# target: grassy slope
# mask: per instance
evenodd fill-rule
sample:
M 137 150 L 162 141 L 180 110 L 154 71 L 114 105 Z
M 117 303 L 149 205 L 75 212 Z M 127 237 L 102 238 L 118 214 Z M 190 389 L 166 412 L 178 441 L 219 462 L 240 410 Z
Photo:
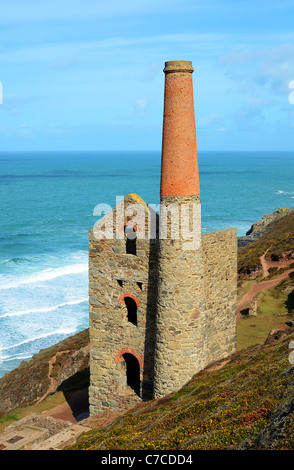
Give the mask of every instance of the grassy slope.
M 294 277 L 284 280 L 277 285 L 260 293 L 256 296 L 257 302 L 257 315 L 253 316 L 244 317 L 237 323 L 237 348 L 240 349 L 256 344 L 260 344 L 264 342 L 270 330 L 277 328 L 281 324 L 285 323 L 290 320 L 294 321 Z M 248 281 L 249 285 L 251 286 L 252 281 Z
M 189 383 L 179 391 L 161 399 L 141 404 L 136 407 L 107 427 L 94 430 L 83 435 L 71 449 L 77 450 L 94 449 L 135 449 L 161 450 L 170 449 L 214 449 L 257 448 L 294 449 L 294 421 L 293 417 L 294 399 L 294 368 L 289 362 L 289 343 L 294 337 L 294 328 L 287 330 L 293 334 L 277 340 L 273 338 L 264 345 L 251 347 L 233 354 L 230 361 L 217 371 L 216 363 L 195 375 Z M 278 428 L 280 435 L 275 435 Z
M 289 320 L 294 320 L 294 316 L 293 312 L 294 306 L 293 296 L 294 290 L 294 276 L 292 278 L 282 281 L 278 285 L 258 294 L 255 298 L 257 301 L 257 315 L 248 317 L 244 316 L 241 322 L 238 322 L 237 331 L 237 348 L 241 349 L 248 346 L 256 344 L 261 344 L 267 336 L 270 330 Z M 273 256 L 275 260 L 282 258 L 291 252 L 294 254 L 294 212 L 276 221 L 271 223 L 267 226 L 266 233 L 256 241 L 238 250 L 238 271 L 239 275 L 238 288 L 238 301 L 249 290 L 254 282 L 264 281 L 261 274 L 253 280 L 250 278 L 250 274 L 255 271 L 261 269 L 260 257 L 268 250 L 266 257 L 269 259 Z M 278 276 L 285 270 L 294 269 L 294 262 L 287 267 L 282 269 L 274 268 L 269 268 L 269 275 L 266 280 L 273 279 Z
M 291 412 L 294 408 L 294 369 L 289 362 L 289 354 L 288 345 L 294 334 L 277 342 L 270 342 L 263 344 L 270 330 L 289 319 L 293 301 L 292 295 L 293 279 L 287 280 L 259 295 L 258 310 L 257 316 L 247 318 L 238 323 L 238 348 L 243 349 L 232 356 L 231 361 L 219 370 L 214 370 L 212 366 L 199 373 L 180 391 L 162 399 L 140 405 L 106 428 L 95 430 L 82 437 L 72 449 L 195 449 L 275 448 L 280 449 L 294 449 L 294 420 Z M 281 258 L 286 252 L 293 251 L 294 241 L 294 214 L 290 214 L 268 226 L 268 230 L 259 240 L 240 250 L 238 269 L 241 276 L 260 268 L 260 258 L 268 248 L 268 257 Z M 239 287 L 239 297 L 251 287 L 252 280 L 245 280 Z M 268 278 L 272 278 L 277 274 L 272 269 Z M 276 436 L 277 429 L 281 430 L 280 435 Z

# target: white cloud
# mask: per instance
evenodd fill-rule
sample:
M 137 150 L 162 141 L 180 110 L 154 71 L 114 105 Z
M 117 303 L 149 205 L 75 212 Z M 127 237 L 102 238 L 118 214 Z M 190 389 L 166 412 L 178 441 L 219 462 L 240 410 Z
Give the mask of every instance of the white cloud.
M 148 36 L 137 36 L 133 37 L 119 36 L 112 37 L 105 39 L 99 39 L 95 41 L 78 41 L 32 44 L 25 47 L 7 48 L 0 51 L 1 62 L 46 62 L 60 64 L 73 62 L 77 62 L 81 57 L 84 60 L 91 58 L 97 61 L 98 57 L 108 55 L 110 51 L 124 51 L 130 47 L 134 53 L 136 45 L 140 48 L 138 52 L 142 52 L 141 46 L 156 46 L 157 51 L 161 47 L 167 45 L 169 48 L 172 44 L 177 54 L 177 46 L 180 46 L 182 51 L 185 44 L 190 55 L 194 46 L 199 48 L 198 54 L 202 51 L 211 51 L 218 48 L 220 43 L 225 43 L 230 37 L 224 34 L 195 34 L 177 33 L 175 34 L 167 34 Z M 159 62 L 151 64 L 148 71 L 149 76 L 154 77 L 159 67 Z M 160 67 L 164 66 L 161 62 Z M 165 60 L 173 60 L 168 58 Z
M 1 0 L 1 4 L 5 2 L 5 7 L 1 7 L 0 23 L 8 23 L 45 21 L 65 19 L 75 19 L 79 20 L 96 18 L 100 19 L 120 17 L 127 17 L 148 14 L 171 13 L 186 11 L 194 11 L 198 9 L 209 8 L 206 1 L 198 1 L 196 5 L 188 0 L 182 0 L 180 4 L 177 0 L 143 0 L 139 1 L 135 0 L 82 0 L 49 0 L 25 0 L 9 0 L 9 2 Z
M 145 115 L 145 113 L 147 106 L 147 100 L 144 98 L 139 98 L 135 100 L 134 105 L 135 108 L 137 112 L 141 115 Z
M 221 117 L 216 113 L 210 113 L 209 115 L 201 117 L 196 121 L 197 128 L 201 129 L 214 129 L 219 128 L 223 129 L 223 127 L 219 127 L 222 125 L 223 121 Z
M 254 89 L 258 92 L 263 88 L 267 87 L 269 91 L 283 96 L 287 91 L 289 81 L 294 77 L 294 44 L 290 43 L 288 44 L 282 44 L 274 48 L 260 49 L 258 50 L 248 49 L 237 52 L 231 52 L 220 57 L 219 64 L 225 66 L 228 76 L 233 80 L 238 82 L 240 87 L 239 91 L 251 90 Z
M 16 132 L 19 136 L 24 137 L 30 137 L 34 135 L 33 128 L 25 124 L 21 124 L 16 130 Z
M 73 66 L 78 64 L 79 62 L 80 61 L 76 58 L 65 58 L 61 59 L 57 59 L 51 63 L 49 64 L 49 68 L 58 69 L 65 69 Z

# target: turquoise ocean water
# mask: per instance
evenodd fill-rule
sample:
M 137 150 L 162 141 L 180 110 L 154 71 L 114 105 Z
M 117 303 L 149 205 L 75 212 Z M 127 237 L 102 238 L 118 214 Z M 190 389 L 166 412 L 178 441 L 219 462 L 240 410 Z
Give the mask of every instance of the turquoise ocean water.
M 1 152 L 0 157 L 0 328 L 0 377 L 40 350 L 88 327 L 88 252 L 88 231 L 98 219 L 93 214 L 96 204 L 105 203 L 114 208 L 117 196 L 123 196 L 133 192 L 137 193 L 149 204 L 159 204 L 160 162 L 160 152 L 35 152 L 9 153 Z M 251 225 L 265 214 L 283 207 L 294 207 L 294 152 L 199 152 L 199 164 L 202 211 L 202 228 L 206 232 L 237 226 L 239 236 L 244 235 Z

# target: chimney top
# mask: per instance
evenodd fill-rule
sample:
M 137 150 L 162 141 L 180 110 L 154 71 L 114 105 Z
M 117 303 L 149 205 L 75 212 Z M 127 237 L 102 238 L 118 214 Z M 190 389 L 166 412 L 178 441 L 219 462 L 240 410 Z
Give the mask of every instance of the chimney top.
M 168 73 L 184 72 L 186 73 L 188 72 L 193 73 L 194 70 L 192 66 L 192 62 L 190 61 L 167 61 L 169 62 L 165 62 L 165 67 L 163 71 L 167 74 Z

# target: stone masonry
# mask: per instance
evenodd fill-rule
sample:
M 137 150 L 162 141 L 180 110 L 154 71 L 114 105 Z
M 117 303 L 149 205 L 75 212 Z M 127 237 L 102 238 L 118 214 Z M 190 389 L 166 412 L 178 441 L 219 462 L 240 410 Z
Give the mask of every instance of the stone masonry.
M 172 61 L 165 64 L 165 87 L 160 200 L 159 216 L 137 194 L 129 194 L 89 232 L 90 370 L 91 381 L 89 393 L 90 414 L 95 415 L 107 410 L 118 411 L 126 410 L 143 400 L 161 397 L 180 388 L 197 372 L 213 361 L 230 355 L 236 348 L 237 235 L 236 229 L 232 228 L 202 235 L 200 195 L 192 79 L 192 62 Z

